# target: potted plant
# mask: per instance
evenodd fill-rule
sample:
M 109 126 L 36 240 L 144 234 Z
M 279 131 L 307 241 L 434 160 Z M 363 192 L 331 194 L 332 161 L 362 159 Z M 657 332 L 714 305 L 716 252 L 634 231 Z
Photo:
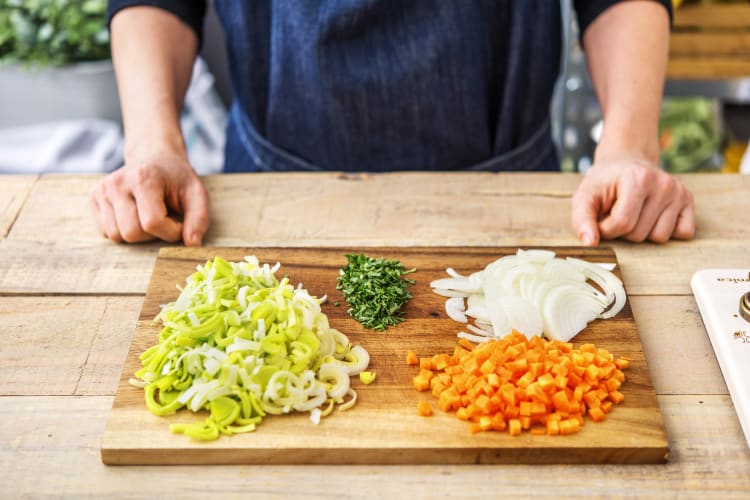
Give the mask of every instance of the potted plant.
M 0 128 L 63 120 L 97 118 L 120 122 L 120 115 L 115 79 L 110 57 L 109 36 L 106 24 L 106 0 L 0 0 L 0 111 Z

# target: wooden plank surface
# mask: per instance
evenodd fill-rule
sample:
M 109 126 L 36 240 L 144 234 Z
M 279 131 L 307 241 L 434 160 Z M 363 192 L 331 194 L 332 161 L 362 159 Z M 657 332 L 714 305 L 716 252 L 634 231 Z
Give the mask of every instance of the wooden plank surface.
M 331 303 L 344 300 L 335 288 L 338 269 L 346 263 L 345 255 L 362 249 L 342 248 L 301 249 L 297 248 L 165 248 L 159 254 L 102 443 L 102 457 L 105 463 L 576 463 L 649 463 L 665 461 L 668 450 L 664 428 L 635 322 L 629 304 L 613 320 L 593 322 L 575 339 L 577 343 L 593 342 L 617 355 L 632 359 L 622 391 L 627 400 L 598 425 L 589 422 L 580 433 L 565 438 L 525 434 L 516 438 L 502 433 L 469 434 L 467 424 L 442 411 L 427 420 L 416 415 L 416 401 L 432 396 L 415 393 L 410 382 L 417 370 L 404 364 L 407 348 L 425 356 L 453 350 L 459 325 L 445 316 L 444 299 L 430 291 L 429 282 L 445 275 L 444 268 L 451 266 L 464 273 L 480 270 L 498 257 L 514 253 L 516 248 L 430 248 L 368 248 L 369 255 L 400 259 L 407 268 L 416 267 L 414 296 L 405 309 L 407 321 L 384 332 L 367 331 L 346 315 L 345 307 L 336 307 Z M 305 414 L 265 419 L 256 432 L 208 443 L 199 443 L 168 433 L 168 422 L 197 420 L 184 411 L 167 418 L 154 417 L 145 408 L 142 391 L 126 382 L 140 366 L 138 355 L 153 344 L 160 328 L 151 321 L 161 305 L 176 298 L 175 284 L 182 283 L 198 264 L 217 255 L 233 262 L 253 253 L 263 262 L 282 262 L 281 275 L 288 275 L 293 283 L 302 282 L 313 295 L 329 294 L 329 300 L 323 307 L 333 326 L 348 335 L 353 344 L 362 344 L 371 354 L 370 368 L 379 374 L 377 382 L 367 387 L 355 380 L 353 384 L 360 395 L 356 407 L 348 412 L 335 414 L 315 428 Z M 594 262 L 617 262 L 611 249 L 558 248 L 558 256 L 580 256 Z
M 25 176 L 3 175 L 0 184 L 0 238 L 4 238 L 8 233 L 11 227 L 15 222 L 18 215 L 33 185 L 37 179 L 35 176 Z
M 679 175 L 697 197 L 698 233 L 694 242 L 663 245 L 613 244 L 621 263 L 649 369 L 669 437 L 670 459 L 667 464 L 635 466 L 608 465 L 536 466 L 410 465 L 406 467 L 360 466 L 234 466 L 108 467 L 101 463 L 100 444 L 109 414 L 124 358 L 159 245 L 111 245 L 93 231 L 85 197 L 96 176 L 22 176 L 0 184 L 0 200 L 6 201 L 5 193 L 28 193 L 31 188 L 44 190 L 33 196 L 16 197 L 0 215 L 1 232 L 0 245 L 0 316 L 5 324 L 1 334 L 19 344 L 2 353 L 0 408 L 6 419 L 0 429 L 0 466 L 9 480 L 0 482 L 0 498 L 79 496 L 203 498 L 208 491 L 222 496 L 276 498 L 345 496 L 400 497 L 406 492 L 413 498 L 564 497 L 569 496 L 614 497 L 746 498 L 750 487 L 750 455 L 689 289 L 691 270 L 718 264 L 747 267 L 748 226 L 736 222 L 750 209 L 749 176 Z M 212 195 L 213 228 L 208 243 L 235 242 L 244 246 L 303 245 L 549 245 L 576 244 L 562 212 L 551 219 L 562 227 L 538 227 L 549 208 L 568 210 L 559 201 L 569 199 L 580 179 L 577 175 L 501 174 L 338 176 L 334 174 L 215 176 L 204 179 Z M 352 239 L 332 221 L 322 219 L 326 200 L 332 196 L 347 206 L 380 202 L 384 193 L 388 202 L 400 202 L 405 227 L 414 227 L 414 217 L 420 221 L 418 238 L 404 238 L 399 226 L 374 225 L 374 212 L 358 212 L 359 221 L 345 219 L 348 226 L 371 224 L 372 232 Z M 270 198 L 283 195 L 286 185 L 295 196 L 318 196 L 319 204 L 307 202 L 305 214 L 289 209 L 284 229 L 263 223 L 265 206 L 289 206 L 287 201 Z M 495 227 L 484 213 L 504 204 L 512 204 L 511 217 L 499 217 Z M 458 212 L 476 217 L 479 223 L 442 223 L 453 216 L 456 204 L 467 204 Z M 525 210 L 527 197 L 532 200 L 526 219 L 516 219 L 513 214 Z M 419 186 L 420 194 L 412 201 L 405 186 Z M 36 386 L 48 384 L 55 396 L 45 396 Z M 65 342 L 55 343 L 50 339 L 57 330 Z M 304 491 L 291 491 L 289 484 L 304 484 Z M 280 220 L 283 210 L 272 209 L 269 213 Z M 531 225 L 529 238 L 518 221 Z M 387 197 L 392 184 L 399 194 Z M 50 313 L 33 314 L 35 306 Z M 76 324 L 90 332 L 75 333 Z M 299 230 L 301 224 L 312 224 L 312 229 Z
M 277 245 L 289 239 L 321 245 L 342 244 L 426 245 L 438 241 L 448 244 L 491 244 L 504 240 L 542 241 L 552 239 L 556 245 L 578 245 L 570 227 L 570 200 L 581 178 L 579 174 L 481 174 L 449 173 L 434 175 L 416 173 L 349 176 L 332 173 L 293 173 L 289 174 L 242 174 L 205 177 L 204 181 L 211 194 L 211 228 L 207 236 L 207 245 Z M 12 240 L 55 242 L 60 247 L 67 242 L 99 244 L 106 248 L 110 246 L 95 229 L 88 205 L 88 193 L 98 176 L 44 176 L 37 182 L 14 226 Z M 696 195 L 698 239 L 750 239 L 750 226 L 735 223 L 737 214 L 748 209 L 748 197 L 727 196 L 727 180 L 737 193 L 750 193 L 750 176 L 705 174 L 687 174 L 678 177 Z
M 206 245 L 283 246 L 293 241 L 296 246 L 388 245 L 393 246 L 432 245 L 511 246 L 578 245 L 569 224 L 570 199 L 581 177 L 574 174 L 385 174 L 356 176 L 327 173 L 319 174 L 240 174 L 204 178 L 212 196 L 212 225 L 206 240 Z M 37 182 L 8 238 L 0 241 L 0 294 L 73 293 L 144 293 L 159 244 L 119 245 L 107 241 L 94 229 L 86 198 L 98 176 L 45 176 Z M 750 176 L 705 174 L 692 174 L 679 177 L 696 196 L 697 224 L 696 240 L 686 243 L 673 242 L 666 245 L 633 245 L 621 242 L 610 243 L 616 249 L 632 294 L 690 294 L 689 280 L 695 270 L 718 265 L 747 266 L 746 243 L 750 238 L 750 225 L 736 223 L 738 215 L 750 211 Z
M 145 294 L 158 249 L 165 247 L 160 242 L 135 245 L 120 245 L 108 242 L 85 242 L 21 241 L 8 238 L 0 241 L 0 295 L 16 294 L 25 295 L 50 294 Z M 744 267 L 748 266 L 747 241 L 729 240 L 675 241 L 662 245 L 615 242 L 603 244 L 615 248 L 629 292 L 635 295 L 692 295 L 690 279 L 697 270 L 716 267 Z M 406 247 L 425 244 L 435 240 L 406 238 L 405 233 L 390 232 L 380 238 L 346 239 L 346 235 L 338 235 L 334 241 L 306 240 L 289 237 L 263 241 L 261 247 L 283 246 L 292 242 L 299 247 L 336 246 L 372 246 L 381 241 L 383 245 Z M 446 235 L 439 242 L 444 245 L 487 246 L 519 246 L 527 248 L 549 245 L 563 245 L 573 240 L 549 238 L 489 238 L 482 235 L 461 234 L 457 231 Z
M 13 395 L 114 395 L 142 302 L 142 297 L 98 297 L 64 296 L 26 297 L 5 297 L 0 300 L 0 336 L 3 340 L 3 347 L 0 352 L 0 396 Z
M 143 297 L 97 296 L 10 296 L 0 300 L 0 337 L 11 340 L 0 353 L 0 395 L 63 395 L 70 396 L 115 395 L 143 301 Z M 631 294 L 629 299 L 640 335 L 656 394 L 728 394 L 695 302 L 692 296 L 636 296 Z M 679 363 L 667 363 L 664 359 L 673 359 Z
M 106 466 L 100 461 L 99 444 L 112 404 L 112 397 L 51 397 L 9 396 L 0 398 L 0 409 L 6 421 L 0 430 L 0 463 L 5 477 L 13 479 L 0 482 L 0 498 L 75 497 L 204 498 L 207 492 L 220 497 L 299 498 L 328 498 L 332 495 L 344 498 L 402 498 L 407 491 L 409 498 L 559 498 L 563 497 L 616 498 L 745 498 L 750 488 L 750 455 L 728 396 L 678 396 L 658 397 L 670 441 L 670 461 L 661 465 L 578 465 L 574 466 L 492 465 L 411 465 L 407 467 L 386 467 L 378 465 L 316 466 L 257 465 L 208 467 L 202 466 Z

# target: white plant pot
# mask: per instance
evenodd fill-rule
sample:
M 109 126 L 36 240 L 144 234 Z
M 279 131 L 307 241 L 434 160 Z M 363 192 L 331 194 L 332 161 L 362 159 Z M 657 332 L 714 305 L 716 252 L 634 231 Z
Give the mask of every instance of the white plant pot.
M 102 119 L 120 122 L 121 118 L 116 83 L 111 60 L 77 63 L 65 66 L 37 69 L 16 65 L 0 66 L 0 128 L 15 127 L 64 120 L 93 119 Z

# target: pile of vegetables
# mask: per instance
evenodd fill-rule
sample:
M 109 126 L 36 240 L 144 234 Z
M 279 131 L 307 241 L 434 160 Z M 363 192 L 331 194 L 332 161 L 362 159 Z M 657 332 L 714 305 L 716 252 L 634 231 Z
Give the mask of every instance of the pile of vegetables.
M 171 432 L 185 434 L 197 440 L 212 440 L 224 435 L 253 431 L 265 416 L 293 412 L 310 412 L 313 423 L 331 412 L 336 404 L 345 409 L 355 404 L 357 394 L 350 388 L 350 376 L 359 374 L 369 365 L 369 353 L 360 346 L 351 346 L 346 336 L 330 326 L 320 307 L 322 300 L 312 296 L 299 285 L 295 289 L 286 277 L 280 281 L 274 276 L 279 266 L 260 265 L 256 257 L 251 256 L 240 262 L 230 262 L 218 257 L 208 261 L 189 277 L 175 302 L 164 306 L 156 319 L 164 325 L 155 344 L 141 355 L 142 366 L 130 383 L 144 388 L 147 408 L 155 415 L 171 414 L 184 407 L 194 412 L 207 409 L 210 415 L 202 422 L 170 425 Z
M 340 269 L 337 285 L 337 289 L 343 291 L 344 298 L 348 304 L 348 313 L 366 328 L 382 331 L 389 327 L 404 321 L 402 308 L 411 297 L 407 286 L 416 282 L 402 276 L 416 271 L 414 269 L 406 270 L 402 263 L 397 260 L 370 257 L 363 254 L 349 254 L 347 258 L 347 265 Z
M 467 324 L 468 332 L 459 332 L 458 337 L 477 342 L 486 342 L 492 338 L 500 338 L 514 331 L 522 332 L 529 337 L 543 334 L 550 339 L 567 342 L 595 319 L 614 317 L 623 307 L 627 298 L 622 283 L 605 264 L 595 264 L 569 257 L 565 259 L 557 258 L 554 252 L 546 250 L 519 250 L 516 255 L 505 256 L 487 265 L 483 270 L 464 277 L 449 267 L 446 272 L 452 277 L 432 281 L 431 286 L 436 293 L 448 297 L 445 305 L 448 316 L 459 322 L 468 323 L 468 317 L 474 318 L 475 324 Z
M 668 171 L 675 173 L 682 173 L 694 171 L 715 171 L 720 162 L 718 152 L 721 147 L 721 135 L 716 112 L 716 103 L 709 99 L 701 98 L 671 98 L 664 101 L 660 115 L 659 124 L 660 156 L 663 167 Z
M 471 422 L 472 433 L 484 431 L 506 431 L 512 435 L 519 435 L 525 429 L 535 434 L 564 435 L 578 432 L 583 424 L 585 415 L 595 422 L 602 421 L 615 405 L 623 401 L 625 396 L 618 390 L 625 379 L 624 370 L 629 363 L 625 358 L 615 359 L 611 353 L 592 344 L 584 344 L 575 350 L 570 343 L 547 340 L 537 336 L 530 339 L 519 333 L 514 332 L 501 339 L 475 345 L 462 338 L 452 355 L 440 354 L 419 359 L 420 372 L 413 379 L 413 386 L 419 391 L 431 390 L 441 410 L 448 412 L 456 411 L 457 418 Z M 423 400 L 417 405 L 418 414 L 428 416 L 432 413 L 431 404 Z M 407 364 L 417 364 L 416 352 L 408 352 Z

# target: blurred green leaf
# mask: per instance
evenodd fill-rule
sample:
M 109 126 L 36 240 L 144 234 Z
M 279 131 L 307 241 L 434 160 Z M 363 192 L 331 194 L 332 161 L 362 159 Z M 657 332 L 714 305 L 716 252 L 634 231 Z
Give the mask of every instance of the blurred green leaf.
M 0 0 L 0 63 L 18 62 L 28 66 L 62 65 L 75 62 L 106 59 L 110 58 L 109 35 L 106 24 L 107 0 Z

